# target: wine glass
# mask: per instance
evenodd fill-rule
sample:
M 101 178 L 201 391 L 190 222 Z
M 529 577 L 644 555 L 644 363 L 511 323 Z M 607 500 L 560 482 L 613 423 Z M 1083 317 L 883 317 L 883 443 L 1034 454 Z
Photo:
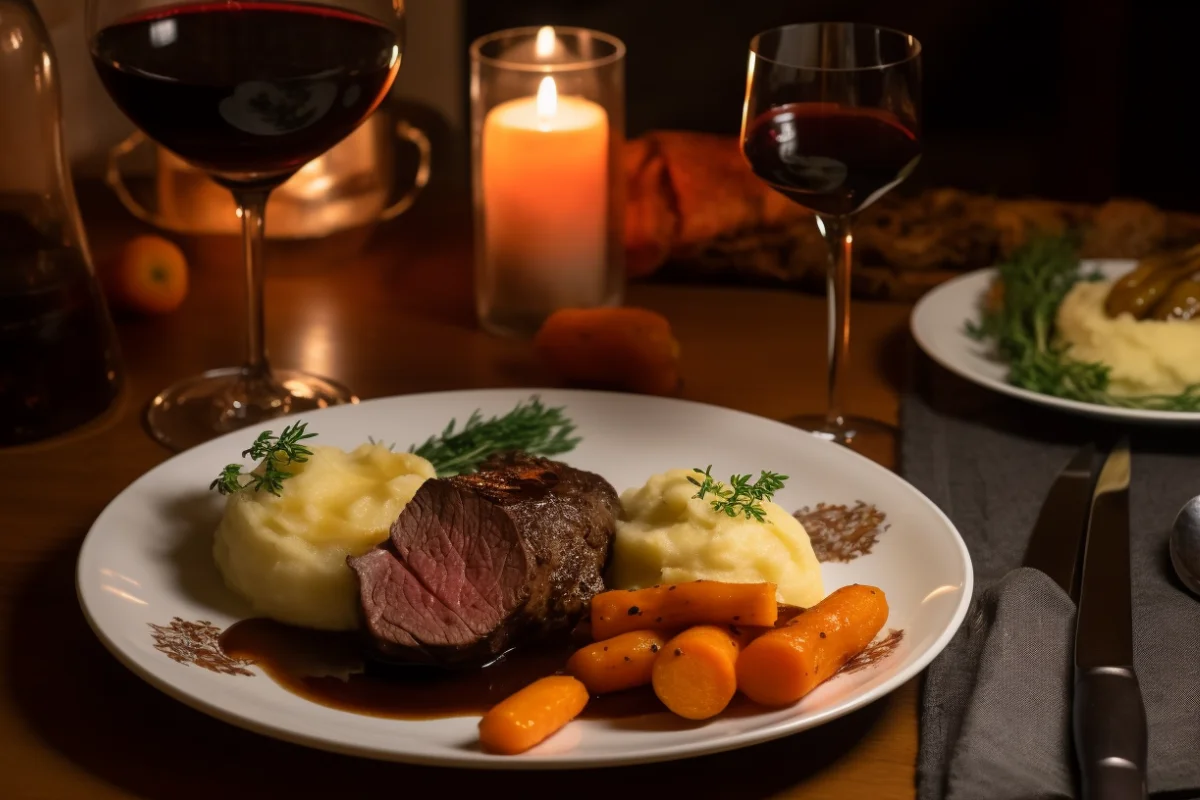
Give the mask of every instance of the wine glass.
M 104 86 L 121 110 L 152 140 L 197 167 L 232 192 L 242 224 L 247 298 L 247 352 L 242 366 L 214 370 L 182 380 L 154 397 L 147 413 L 148 427 L 158 441 L 181 450 L 221 433 L 292 413 L 358 400 L 348 389 L 330 379 L 294 370 L 274 370 L 269 366 L 264 341 L 263 290 L 264 211 L 271 191 L 350 134 L 371 115 L 386 96 L 399 69 L 404 43 L 404 0 L 222 1 L 87 0 L 86 21 L 92 60 Z
M 843 391 L 850 330 L 850 274 L 852 259 L 852 217 L 912 174 L 920 158 L 920 43 L 911 35 L 882 27 L 852 23 L 814 23 L 783 26 L 760 33 L 751 41 L 747 87 L 741 136 L 742 152 L 756 175 L 774 189 L 815 213 L 817 224 L 829 247 L 828 285 L 828 403 L 825 415 L 788 420 L 824 438 L 847 444 L 866 431 L 883 428 L 883 423 L 845 415 Z

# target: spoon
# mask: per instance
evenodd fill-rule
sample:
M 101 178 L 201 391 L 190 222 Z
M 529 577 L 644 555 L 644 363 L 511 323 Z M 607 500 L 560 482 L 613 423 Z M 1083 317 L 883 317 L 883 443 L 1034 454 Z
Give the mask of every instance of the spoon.
M 1191 592 L 1200 595 L 1200 496 L 1187 502 L 1177 515 L 1171 532 L 1169 546 L 1171 560 L 1176 573 L 1180 579 Z

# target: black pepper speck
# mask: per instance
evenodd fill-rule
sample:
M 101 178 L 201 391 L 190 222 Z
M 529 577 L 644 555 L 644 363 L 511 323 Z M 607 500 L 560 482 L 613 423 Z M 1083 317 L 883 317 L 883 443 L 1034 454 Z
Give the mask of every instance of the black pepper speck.
M 656 653 L 659 649 L 658 645 L 652 643 L 650 648 L 652 652 Z
M 635 606 L 631 606 L 627 612 L 629 616 L 635 616 L 641 614 L 639 607 Z
M 823 639 L 826 638 L 826 633 L 824 632 L 820 632 L 819 635 L 819 637 Z
M 674 651 L 674 656 L 678 657 L 682 655 L 683 654 L 681 649 L 677 647 Z

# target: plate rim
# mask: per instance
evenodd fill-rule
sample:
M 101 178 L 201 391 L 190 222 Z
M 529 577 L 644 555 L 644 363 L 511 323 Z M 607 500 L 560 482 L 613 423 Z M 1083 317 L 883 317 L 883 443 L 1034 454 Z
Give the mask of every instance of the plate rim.
M 944 346 L 922 335 L 921 320 L 929 318 L 952 290 L 966 284 L 981 282 L 997 273 L 997 267 L 986 267 L 957 276 L 937 286 L 919 299 L 909 316 L 909 330 L 921 350 L 936 363 L 956 375 L 983 388 L 1038 405 L 1093 418 L 1160 425 L 1179 425 L 1200 424 L 1200 412 L 1180 411 L 1159 411 L 1121 408 L 1065 399 L 1032 391 L 977 372 L 968 367 L 955 362 Z M 1102 268 L 1136 264 L 1134 259 L 1081 259 L 1081 265 Z M 964 311 L 963 324 L 970 318 L 970 309 Z
M 332 753 L 414 765 L 480 770 L 527 770 L 550 771 L 610 768 L 680 760 L 736 750 L 813 729 L 874 703 L 923 673 L 926 667 L 942 652 L 963 625 L 974 591 L 973 560 L 959 529 L 935 502 L 901 475 L 848 448 L 842 450 L 867 469 L 899 481 L 940 520 L 951 535 L 964 574 L 959 597 L 948 624 L 919 657 L 875 687 L 806 719 L 782 720 L 769 725 L 700 742 L 652 747 L 636 754 L 603 754 L 598 757 L 545 756 L 529 755 L 516 758 L 471 753 L 460 756 L 425 755 L 369 745 L 354 744 L 294 731 L 279 725 L 261 722 L 250 715 L 228 711 L 158 676 L 142 666 L 106 633 L 88 606 L 84 588 L 84 566 L 97 541 L 93 534 L 121 497 L 161 469 L 196 449 L 192 448 L 172 455 L 139 476 L 111 499 L 89 527 L 76 558 L 75 580 L 77 600 L 88 625 L 107 650 L 136 676 L 165 695 L 215 719 L 264 736 Z M 428 402 L 447 395 L 462 396 L 486 394 L 521 396 L 608 396 L 699 407 L 765 422 L 798 435 L 805 432 L 786 423 L 743 410 L 690 399 L 634 395 L 622 392 L 548 387 L 493 387 L 476 389 L 446 390 L 378 397 L 347 406 L 337 406 L 321 411 L 375 405 L 399 399 Z M 310 411 L 270 421 L 275 425 L 287 424 L 315 413 Z M 234 431 L 203 444 L 236 437 L 244 431 Z M 813 436 L 819 447 L 842 447 Z

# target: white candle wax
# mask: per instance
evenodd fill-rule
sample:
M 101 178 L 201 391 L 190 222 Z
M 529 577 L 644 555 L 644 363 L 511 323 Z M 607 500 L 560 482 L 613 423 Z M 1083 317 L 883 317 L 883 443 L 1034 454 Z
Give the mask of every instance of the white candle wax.
M 483 279 L 492 285 L 482 287 L 494 306 L 537 314 L 563 307 L 600 305 L 606 300 L 608 248 L 608 168 L 609 122 L 605 110 L 593 101 L 571 96 L 558 97 L 552 77 L 543 79 L 538 96 L 513 100 L 494 107 L 485 118 L 482 134 L 481 170 L 484 213 L 483 247 L 489 266 Z

